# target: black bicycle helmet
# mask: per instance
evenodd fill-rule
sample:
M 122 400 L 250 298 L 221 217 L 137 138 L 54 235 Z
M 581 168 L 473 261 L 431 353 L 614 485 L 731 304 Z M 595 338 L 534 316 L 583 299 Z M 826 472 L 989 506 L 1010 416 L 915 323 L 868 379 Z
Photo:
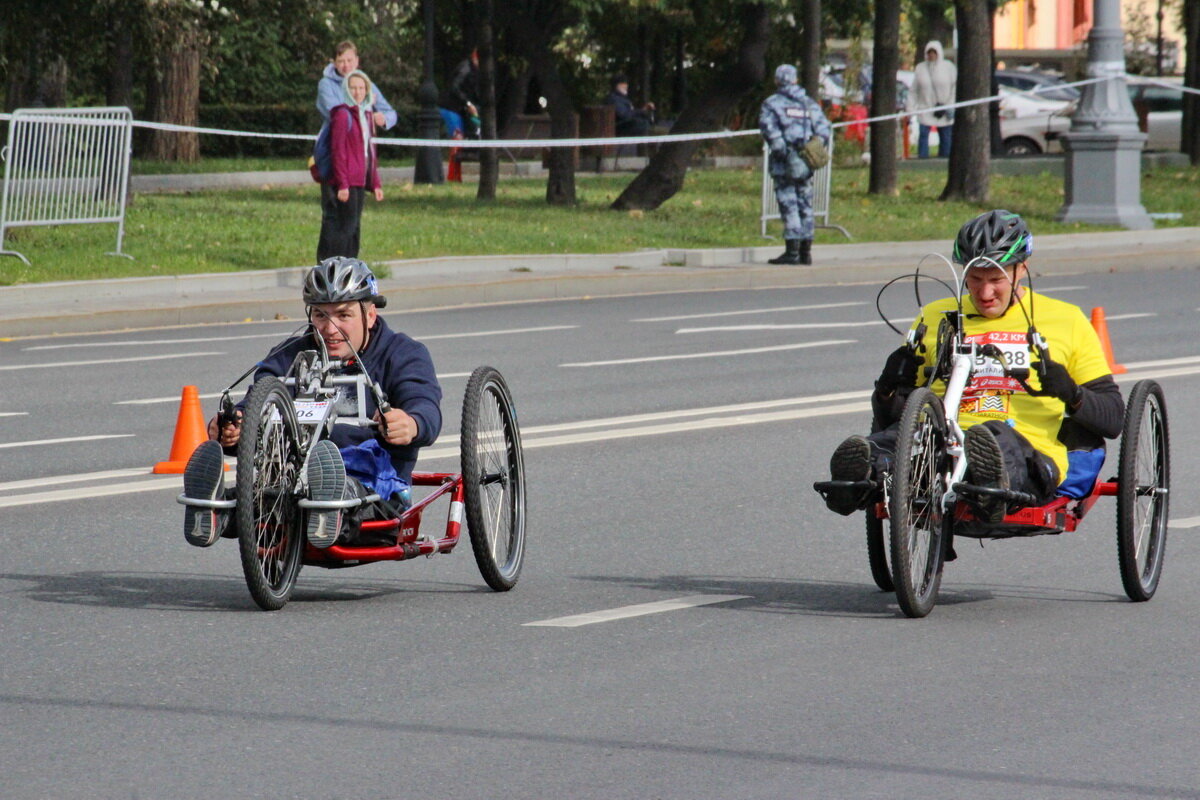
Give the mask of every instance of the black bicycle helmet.
M 953 259 L 956 264 L 968 265 L 976 258 L 985 257 L 1002 266 L 1024 262 L 1032 253 L 1032 235 L 1022 218 L 1017 214 L 1004 210 L 994 210 L 980 215 L 962 226 L 954 243 Z
M 368 301 L 382 309 L 387 303 L 386 297 L 379 294 L 376 278 L 366 263 L 356 258 L 336 256 L 326 259 L 310 270 L 305 279 L 302 296 L 304 303 L 309 305 L 363 301 Z

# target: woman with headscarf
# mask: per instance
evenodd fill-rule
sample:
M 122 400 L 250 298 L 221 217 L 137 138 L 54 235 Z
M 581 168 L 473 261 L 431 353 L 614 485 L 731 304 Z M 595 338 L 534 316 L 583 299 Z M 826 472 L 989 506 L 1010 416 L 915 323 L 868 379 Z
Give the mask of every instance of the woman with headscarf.
M 356 70 L 345 77 L 343 103 L 333 108 L 330 114 L 330 150 L 332 158 L 331 176 L 322 188 L 322 225 L 317 254 L 318 263 L 332 256 L 358 257 L 361 216 L 366 188 L 371 189 L 377 202 L 384 198 L 379 176 L 374 142 L 373 95 L 370 79 L 363 72 Z

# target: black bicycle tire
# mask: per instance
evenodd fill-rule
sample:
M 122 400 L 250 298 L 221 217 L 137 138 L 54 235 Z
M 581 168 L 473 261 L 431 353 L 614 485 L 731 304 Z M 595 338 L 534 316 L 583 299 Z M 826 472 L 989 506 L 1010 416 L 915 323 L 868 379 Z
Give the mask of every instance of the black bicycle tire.
M 920 387 L 913 392 L 906 402 L 899 426 L 899 434 L 889 504 L 892 579 L 900 608 L 906 616 L 916 618 L 928 615 L 935 606 L 943 568 L 944 547 L 950 516 L 943 511 L 936 486 L 942 482 L 940 477 L 935 480 L 927 474 L 930 469 L 937 476 L 941 476 L 946 468 L 945 442 L 947 426 L 940 399 L 926 387 Z M 922 501 L 934 524 L 927 526 L 928 536 L 919 577 L 914 576 L 914 549 L 915 523 L 914 506 Z M 914 460 L 926 452 L 935 453 L 936 462 L 921 461 L 914 472 Z M 918 433 L 922 436 L 921 448 L 914 447 Z M 917 485 L 923 474 L 927 486 Z M 938 439 L 929 442 L 928 430 Z M 927 419 L 933 427 L 922 426 Z
M 242 431 L 238 446 L 236 487 L 239 548 L 243 570 L 249 591 L 259 607 L 269 611 L 281 609 L 291 597 L 302 563 L 304 540 L 300 527 L 301 515 L 291 490 L 300 465 L 297 451 L 299 446 L 299 429 L 290 392 L 278 378 L 264 377 L 254 384 L 245 403 Z M 275 538 L 265 542 L 259 536 L 266 528 L 258 501 L 261 496 L 260 481 L 272 474 L 263 469 L 262 441 L 264 416 L 271 413 L 268 408 L 278 409 L 284 429 L 268 431 L 272 436 L 280 434 L 286 451 L 273 458 L 287 463 L 272 465 L 278 470 L 279 484 L 282 490 L 272 513 L 281 513 L 283 523 L 275 529 Z
M 884 521 L 875 514 L 875 502 L 868 504 L 865 514 L 865 522 L 868 557 L 872 578 L 879 589 L 885 592 L 894 592 L 895 590 L 888 558 L 888 547 Z
M 508 591 L 516 585 L 524 562 L 526 497 L 525 473 L 519 426 L 510 391 L 501 373 L 493 367 L 481 366 L 474 370 L 468 381 L 464 395 L 460 433 L 460 451 L 467 527 L 477 565 L 487 585 L 496 591 Z M 498 425 L 503 437 L 503 461 L 484 435 L 483 424 Z M 500 533 L 493 530 L 492 520 L 506 521 L 506 544 L 504 557 L 498 560 L 494 546 Z M 491 487 L 502 485 L 498 506 Z
M 1127 403 L 1120 448 L 1117 501 L 1117 537 L 1119 569 L 1125 592 L 1131 601 L 1142 602 L 1152 599 L 1157 589 L 1163 568 L 1169 518 L 1170 475 L 1169 432 L 1164 394 L 1157 381 L 1143 380 L 1134 385 Z M 1138 533 L 1142 526 L 1139 514 L 1148 489 L 1154 491 L 1148 502 L 1150 518 L 1146 529 L 1150 536 L 1143 558 Z M 1152 484 L 1143 484 L 1146 466 L 1153 470 Z

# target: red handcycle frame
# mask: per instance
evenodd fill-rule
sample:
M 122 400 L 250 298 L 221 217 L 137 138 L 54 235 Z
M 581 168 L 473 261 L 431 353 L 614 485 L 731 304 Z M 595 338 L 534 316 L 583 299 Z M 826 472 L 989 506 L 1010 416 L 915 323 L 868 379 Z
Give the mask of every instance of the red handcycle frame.
M 397 540 L 395 545 L 357 546 L 333 545 L 323 550 L 306 543 L 302 561 L 305 565 L 329 568 L 345 567 L 385 561 L 400 561 L 417 557 L 451 552 L 459 541 L 463 522 L 465 489 L 461 473 L 425 473 L 413 472 L 410 485 L 438 487 L 427 496 L 416 502 L 398 518 L 362 521 L 361 532 L 382 536 L 394 531 Z M 434 502 L 449 493 L 450 501 L 445 536 L 439 540 L 419 539 L 423 512 Z

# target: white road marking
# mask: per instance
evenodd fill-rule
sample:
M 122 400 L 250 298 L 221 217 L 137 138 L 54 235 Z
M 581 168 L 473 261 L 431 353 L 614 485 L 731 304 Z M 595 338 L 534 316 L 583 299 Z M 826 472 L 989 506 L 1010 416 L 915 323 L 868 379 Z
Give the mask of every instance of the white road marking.
M 464 377 L 468 377 L 473 373 L 469 372 L 459 372 L 457 373 L 440 373 L 436 376 L 439 380 L 460 378 Z
M 0 498 L 0 508 L 111 496 L 175 487 L 182 489 L 182 475 L 175 475 L 151 480 L 107 485 L 88 488 L 74 488 L 5 497 Z
M 67 443 L 99 440 L 119 438 L 131 438 L 136 434 L 112 434 L 110 435 L 94 435 L 53 439 L 25 441 L 23 442 L 13 442 L 0 444 L 0 448 L 9 448 L 38 446 Z
M 866 302 L 840 302 L 834 303 L 805 305 L 782 307 L 774 307 L 729 311 L 635 319 L 631 322 L 658 322 L 679 321 L 693 319 L 770 313 L 838 308 L 866 305 Z
M 0 412 L 0 417 L 15 416 L 25 416 L 29 415 L 29 412 Z
M 547 326 L 497 330 L 442 334 L 424 335 L 415 335 L 412 337 L 420 341 L 439 339 L 460 338 L 516 334 L 562 330 L 577 329 L 579 325 L 558 325 L 554 326 Z
M 1037 287 L 1037 293 L 1046 293 L 1076 291 L 1088 289 L 1090 287 L 1082 285 L 1069 285 L 1067 286 L 1042 288 L 1044 287 Z
M 860 327 L 866 325 L 878 325 L 887 324 L 880 320 L 865 320 L 867 321 L 811 323 L 779 324 L 757 324 L 730 326 L 719 326 L 696 328 L 683 328 L 675 330 L 675 334 L 726 332 L 761 331 L 778 330 L 800 330 L 836 328 L 835 329 Z
M 88 342 L 67 344 L 41 345 L 22 348 L 23 351 L 36 351 L 81 348 L 92 348 L 134 346 L 167 345 L 218 342 L 227 342 L 248 339 L 273 338 L 280 338 L 286 334 L 279 333 L 269 333 L 238 336 L 228 336 L 176 339 L 144 340 L 123 340 L 103 342 Z
M 1131 371 L 1124 374 L 1113 376 L 1118 383 L 1152 378 L 1157 379 L 1162 378 L 1184 376 L 1200 373 L 1200 364 L 1187 367 L 1183 367 L 1146 372 L 1137 372 Z
M 121 401 L 114 401 L 114 405 L 124 405 L 128 404 L 137 405 L 153 404 L 171 402 L 181 402 L 181 395 L 173 395 L 166 397 L 136 399 Z M 213 393 L 205 393 L 197 395 L 201 399 L 211 399 L 220 397 L 222 392 L 215 392 Z
M 1200 527 L 1200 516 L 1184 518 L 1169 521 L 1169 527 L 1178 529 Z
M 1149 317 L 1155 317 L 1159 315 L 1155 312 L 1144 312 L 1140 313 L 1132 313 L 1108 315 L 1105 317 L 1106 321 L 1113 321 Z
M 1134 369 L 1141 369 L 1150 367 L 1167 366 L 1171 366 L 1183 364 L 1192 364 L 1200 362 L 1200 356 L 1190 356 L 1185 357 L 1137 362 L 1130 362 L 1126 364 L 1127 368 Z
M 220 356 L 226 354 L 223 352 L 194 352 L 112 359 L 81 361 L 0 366 L 0 370 L 8 371 L 44 368 L 55 368 L 125 363 L 207 356 Z
M 95 481 L 117 478 L 129 478 L 147 474 L 147 468 L 133 468 L 67 475 L 53 476 L 0 483 L 0 492 L 14 491 L 20 489 L 35 488 L 43 486 L 56 486 L 68 483 Z
M 674 599 L 622 607 L 599 611 L 526 623 L 523 626 L 566 627 L 575 627 L 683 609 L 744 599 L 751 597 L 746 595 L 693 595 Z
M 808 348 L 814 347 L 855 343 L 857 340 L 827 340 L 821 341 L 734 350 L 645 357 L 586 362 L 563 363 L 559 367 L 587 367 L 606 366 L 705 358 L 745 355 Z

